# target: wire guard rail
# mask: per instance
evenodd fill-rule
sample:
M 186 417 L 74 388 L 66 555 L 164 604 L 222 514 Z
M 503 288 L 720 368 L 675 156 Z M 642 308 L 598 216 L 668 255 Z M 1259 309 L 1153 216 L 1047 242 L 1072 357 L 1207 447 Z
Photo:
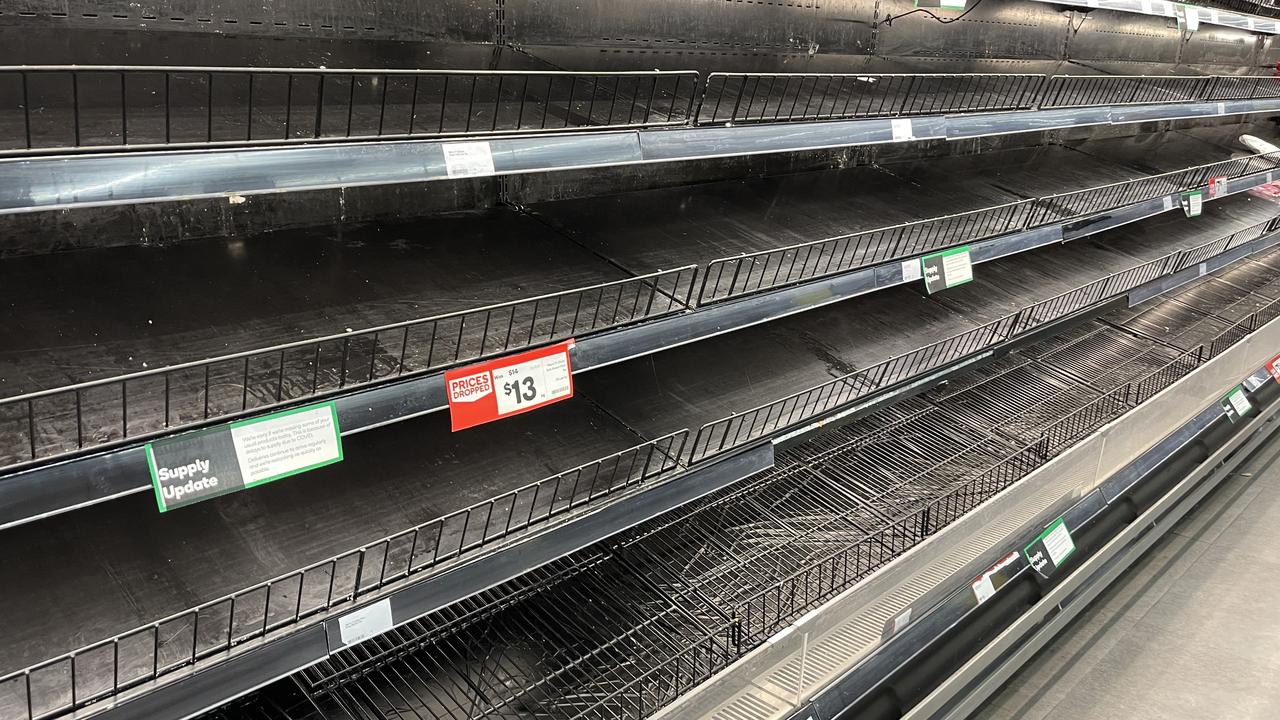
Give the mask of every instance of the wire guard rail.
M 915 350 L 780 399 L 706 424 L 699 428 L 690 447 L 690 463 L 700 461 L 844 407 L 864 397 L 953 363 L 1041 326 L 1121 294 L 1152 280 L 1177 271 L 1203 259 L 1205 250 L 1221 247 L 1226 250 L 1275 231 L 1280 225 L 1280 218 L 1273 219 L 1191 249 L 1179 251 L 1117 273 L 1025 308 L 1013 314 L 961 334 Z
M 1081 217 L 1205 185 L 1210 178 L 1237 178 L 1272 169 L 1280 162 L 1280 153 L 1234 159 L 1037 199 L 1025 200 L 987 208 L 774 249 L 713 260 L 702 270 L 697 305 L 701 306 L 843 273 L 864 267 Z
M 1280 78 L 1259 76 L 1054 76 L 1023 74 L 806 74 L 712 73 L 703 81 L 696 71 L 578 72 L 148 66 L 0 66 L 0 154 L 24 155 L 70 151 L 277 145 L 323 142 L 466 137 L 505 133 L 524 133 L 913 116 L 1113 105 L 1175 103 L 1280 97 Z
M 1024 200 L 998 206 L 862 232 L 760 252 L 713 260 L 703 270 L 698 299 L 700 306 L 810 280 L 839 274 L 863 267 L 1025 229 L 1035 200 Z
M 696 267 L 688 266 L 598 285 L 470 310 L 292 343 L 7 398 L 0 401 L 0 462 L 19 464 L 46 459 L 89 447 L 100 447 L 154 436 L 174 429 L 269 408 L 349 388 L 434 370 L 689 309 Z
M 1073 191 L 1039 198 L 1029 220 L 1029 228 L 1079 218 L 1095 213 L 1103 212 L 1177 192 L 1203 187 L 1213 178 L 1233 179 L 1273 169 L 1280 163 L 1280 153 L 1266 153 L 1222 161 L 1077 191 Z
M 476 134 L 654 127 L 689 123 L 698 97 L 698 73 L 691 71 L 602 72 L 394 70 L 147 66 L 0 66 L 0 151 L 52 151 L 88 148 L 155 148 L 463 136 Z
M 686 429 L 531 484 L 369 544 L 26 669 L 0 679 L 0 717 L 34 720 L 69 712 L 167 674 L 342 605 L 351 604 L 372 591 L 460 559 L 595 502 L 676 470 L 688 435 Z
M 1026 110 L 1035 106 L 1045 80 L 1043 75 L 993 74 L 760 74 L 714 73 L 707 77 L 704 100 L 697 118 L 700 123 L 723 123 L 770 122 L 928 115 L 969 112 Z
M 1191 102 L 1212 97 L 1209 91 L 1217 78 L 1206 76 L 1055 76 L 1050 78 L 1040 104 L 1044 108 L 1062 108 L 1113 105 L 1176 103 Z

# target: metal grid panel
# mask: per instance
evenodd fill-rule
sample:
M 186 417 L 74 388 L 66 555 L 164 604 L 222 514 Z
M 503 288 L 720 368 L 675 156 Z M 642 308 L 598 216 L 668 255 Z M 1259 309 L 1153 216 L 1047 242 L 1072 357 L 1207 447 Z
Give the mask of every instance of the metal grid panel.
M 11 466 L 66 455 L 84 448 L 108 446 L 155 436 L 216 419 L 225 419 L 335 393 L 344 389 L 437 370 L 689 309 L 696 268 L 686 267 L 539 297 L 276 346 L 7 398 L 0 400 L 0 463 Z
M 0 153 L 53 152 L 86 149 L 235 146 L 430 137 L 459 137 L 482 134 L 682 125 L 691 121 L 699 77 L 693 70 L 589 73 L 525 71 L 450 71 L 213 67 L 120 66 L 0 66 Z

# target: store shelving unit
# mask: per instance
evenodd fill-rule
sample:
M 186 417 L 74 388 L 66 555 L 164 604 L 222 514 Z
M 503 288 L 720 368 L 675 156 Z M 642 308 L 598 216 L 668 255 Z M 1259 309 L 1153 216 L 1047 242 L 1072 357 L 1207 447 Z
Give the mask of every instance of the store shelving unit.
M 834 0 L 821 6 L 582 8 L 556 0 L 380 6 L 363 21 L 306 0 L 267 9 L 234 1 L 162 19 L 153 9 L 28 1 L 16 14 L 0 8 L 0 144 L 0 421 L 0 611 L 11 631 L 0 645 L 0 718 L 310 718 L 649 717 L 733 680 L 729 666 L 764 649 L 802 617 L 943 537 L 1113 423 L 1149 408 L 1164 389 L 1251 345 L 1280 313 L 1276 153 L 1243 152 L 1240 134 L 1274 140 L 1280 80 L 1256 71 L 1273 63 L 1272 22 L 1218 9 L 1204 19 L 1222 48 L 1152 18 L 1167 2 L 1061 11 L 1023 0 L 986 0 L 942 27 L 903 4 Z M 333 402 L 342 460 L 291 478 L 159 514 L 151 496 L 149 448 L 320 402 Z M 445 373 L 571 340 L 572 398 L 460 433 L 450 425 Z M 921 279 L 925 257 L 963 251 L 975 279 L 931 294 Z M 1128 46 L 1097 36 L 1102 23 L 1125 25 Z M 863 690 L 881 687 L 891 673 L 872 662 Z M 350 629 L 376 614 L 378 630 L 353 638 Z

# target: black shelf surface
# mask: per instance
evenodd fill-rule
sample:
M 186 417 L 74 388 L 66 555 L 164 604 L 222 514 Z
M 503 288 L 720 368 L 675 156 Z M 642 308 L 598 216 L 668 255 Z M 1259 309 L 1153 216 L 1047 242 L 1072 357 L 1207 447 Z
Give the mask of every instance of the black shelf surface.
M 937 217 L 1135 178 L 1139 172 L 1086 153 L 1057 145 L 910 162 L 634 192 L 613 196 L 534 204 L 532 211 L 614 262 L 636 273 L 761 251 L 928 218 Z M 1220 150 L 1218 160 L 1228 157 L 1228 151 Z
M 150 494 L 138 494 L 5 530 L 6 545 L 30 550 L 15 554 L 0 570 L 0 614 L 14 623 L 0 649 L 0 673 L 17 670 L 95 639 L 112 636 L 374 541 L 639 443 L 637 436 L 584 398 L 463 433 L 450 434 L 447 416 L 432 415 L 344 441 L 345 461 L 298 477 L 160 515 Z
M 649 436 L 676 427 L 697 427 L 894 357 L 943 338 L 955 336 L 1128 267 L 1243 229 L 1274 215 L 1276 207 L 1271 201 L 1237 196 L 1206 206 L 1205 214 L 1193 221 L 1171 213 L 1105 232 L 1091 238 L 1044 248 L 976 265 L 972 282 L 928 297 L 918 283 L 892 288 L 759 326 L 608 367 L 580 377 L 577 387 L 632 427 Z
M 528 217 L 505 210 L 492 210 L 375 227 L 283 232 L 257 236 L 187 242 L 161 247 L 123 247 L 10 258 L 0 262 L 0 304 L 14 311 L 0 331 L 0 396 L 9 396 L 295 341 L 449 313 L 627 278 L 626 274 Z

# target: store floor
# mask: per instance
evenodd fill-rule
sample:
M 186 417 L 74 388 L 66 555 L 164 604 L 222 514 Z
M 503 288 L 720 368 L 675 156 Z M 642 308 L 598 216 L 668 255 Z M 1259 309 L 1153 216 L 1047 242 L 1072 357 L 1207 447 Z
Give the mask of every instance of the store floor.
M 1109 720 L 1272 719 L 1280 715 L 1280 602 L 1280 562 L 1273 551 L 1280 539 L 1280 439 L 1243 465 L 1060 636 L 1017 675 L 973 717 L 978 720 Z

